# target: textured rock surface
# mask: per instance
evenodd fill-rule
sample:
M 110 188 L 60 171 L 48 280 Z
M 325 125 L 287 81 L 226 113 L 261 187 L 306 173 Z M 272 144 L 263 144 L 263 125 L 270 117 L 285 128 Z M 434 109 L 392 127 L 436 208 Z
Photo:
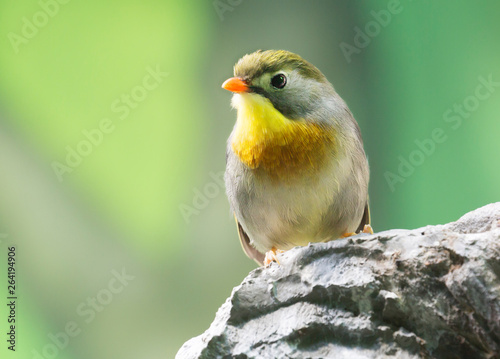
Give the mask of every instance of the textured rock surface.
M 371 235 L 360 235 L 346 239 L 295 248 L 280 256 L 281 267 L 274 263 L 268 268 L 258 268 L 248 275 L 217 312 L 215 320 L 205 333 L 186 342 L 177 354 L 176 358 L 377 358 L 500 358 L 500 202 L 486 206 L 467 214 L 457 221 L 446 225 L 430 226 L 414 230 L 392 230 Z

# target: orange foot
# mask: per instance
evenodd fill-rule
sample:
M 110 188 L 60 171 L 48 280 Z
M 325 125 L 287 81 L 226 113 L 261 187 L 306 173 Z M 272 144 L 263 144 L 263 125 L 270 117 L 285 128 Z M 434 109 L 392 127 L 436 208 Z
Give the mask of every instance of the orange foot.
M 356 233 L 354 232 L 350 232 L 342 234 L 341 238 L 345 238 L 356 235 Z
M 373 234 L 374 234 L 373 230 L 371 226 L 372 225 L 366 224 L 363 229 L 360 233 Z M 350 233 L 344 233 L 341 238 L 345 238 L 356 235 L 358 233 L 352 232 L 348 232 Z
M 272 262 L 276 262 L 279 266 L 280 263 L 277 257 L 277 254 L 282 253 L 285 251 L 277 249 L 276 247 L 272 247 L 270 251 L 266 252 L 264 262 L 264 264 L 267 268 Z
M 373 234 L 374 234 L 373 230 L 371 226 L 372 225 L 366 224 L 363 229 L 362 233 Z

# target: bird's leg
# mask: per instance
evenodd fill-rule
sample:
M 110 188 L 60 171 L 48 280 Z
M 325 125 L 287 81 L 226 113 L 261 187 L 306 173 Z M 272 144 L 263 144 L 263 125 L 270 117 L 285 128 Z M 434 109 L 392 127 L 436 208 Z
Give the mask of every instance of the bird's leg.
M 354 232 L 350 232 L 342 234 L 341 238 L 345 238 L 350 237 L 356 235 L 356 233 Z
M 370 224 L 366 224 L 363 229 L 362 233 L 373 234 L 374 234 L 373 230 Z
M 270 251 L 266 252 L 264 262 L 264 264 L 267 268 L 273 261 L 279 264 L 281 264 L 280 263 L 277 257 L 277 254 L 281 253 L 285 253 L 284 252 L 283 250 L 280 250 L 273 246 Z
M 366 224 L 363 229 L 360 233 L 373 234 L 374 234 L 373 230 L 371 226 L 372 225 Z M 341 238 L 345 238 L 356 235 L 358 233 L 352 232 L 347 232 L 349 233 L 344 233 L 341 237 Z

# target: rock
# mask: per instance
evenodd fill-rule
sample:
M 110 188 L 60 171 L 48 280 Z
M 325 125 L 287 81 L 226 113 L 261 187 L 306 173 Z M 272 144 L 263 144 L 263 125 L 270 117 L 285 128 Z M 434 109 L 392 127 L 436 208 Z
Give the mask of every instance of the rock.
M 345 239 L 294 248 L 279 256 L 281 265 L 274 263 L 269 268 L 259 268 L 252 271 L 219 309 L 213 323 L 205 333 L 186 342 L 178 352 L 176 359 L 205 358 L 427 358 L 500 358 L 500 201 L 478 209 L 447 225 L 429 226 L 414 230 L 391 230 L 371 235 L 362 234 Z

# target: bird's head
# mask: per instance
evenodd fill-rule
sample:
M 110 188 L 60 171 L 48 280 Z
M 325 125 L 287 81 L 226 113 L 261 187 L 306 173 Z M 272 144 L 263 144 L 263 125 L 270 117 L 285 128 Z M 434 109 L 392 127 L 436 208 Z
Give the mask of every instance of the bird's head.
M 332 105 L 332 99 L 336 96 L 332 86 L 321 72 L 315 66 L 293 53 L 282 50 L 271 50 L 259 51 L 243 56 L 234 67 L 234 76 L 223 83 L 222 87 L 237 94 L 233 99 L 233 106 L 239 110 L 241 105 L 254 106 L 271 106 L 289 120 L 306 120 L 310 119 L 321 120 L 323 116 L 317 110 L 326 109 Z

